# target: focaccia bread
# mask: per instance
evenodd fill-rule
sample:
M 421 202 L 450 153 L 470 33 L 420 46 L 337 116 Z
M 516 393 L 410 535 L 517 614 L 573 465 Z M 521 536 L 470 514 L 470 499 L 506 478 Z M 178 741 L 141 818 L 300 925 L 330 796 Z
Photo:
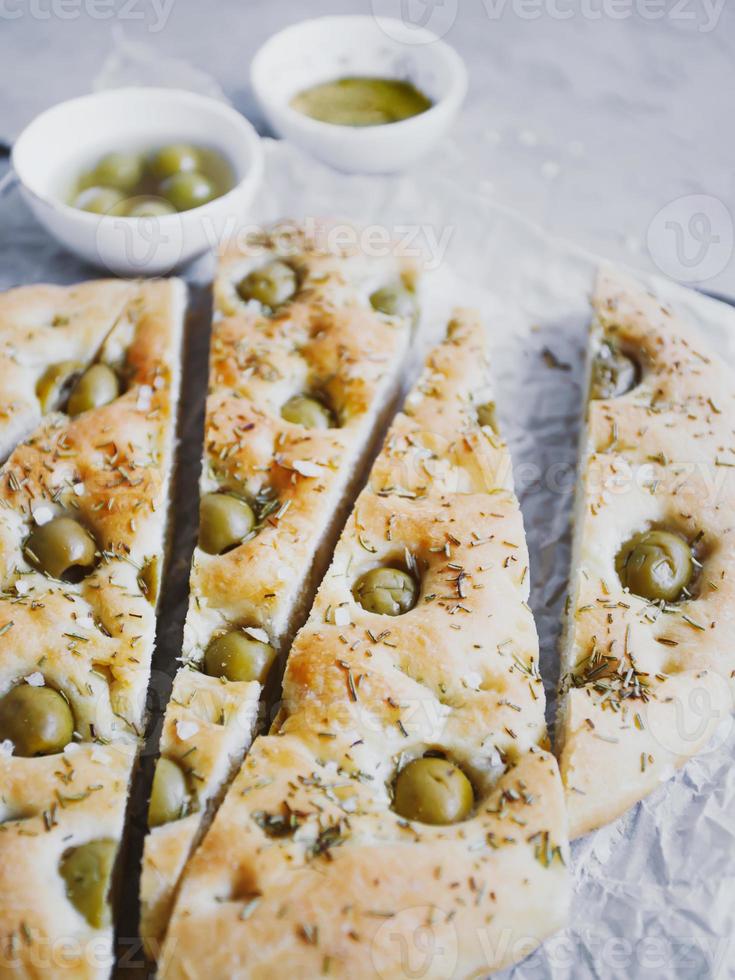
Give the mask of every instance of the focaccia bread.
M 565 921 L 570 894 L 566 866 L 566 818 L 557 764 L 548 750 L 536 631 L 528 604 L 528 559 L 520 509 L 512 491 L 508 450 L 496 430 L 489 396 L 483 327 L 473 312 L 460 310 L 397 419 L 351 515 L 306 624 L 298 633 L 287 662 L 281 712 L 268 736 L 258 736 L 182 881 L 161 959 L 161 978 L 369 977 L 478 977 L 522 957 Z
M 76 363 L 82 369 L 94 360 L 105 338 L 123 313 L 136 290 L 136 284 L 119 280 L 100 280 L 67 287 L 51 285 L 24 286 L 0 293 L 0 460 L 4 460 L 15 446 L 38 425 L 43 415 L 58 407 L 64 395 L 63 384 L 55 385 L 46 372 L 57 365 Z
M 593 301 L 595 315 L 589 345 L 590 398 L 582 440 L 570 588 L 563 642 L 559 730 L 561 771 L 565 783 L 572 835 L 579 835 L 610 821 L 653 790 L 679 766 L 705 746 L 731 709 L 735 670 L 735 634 L 733 630 L 735 539 L 735 379 L 729 367 L 701 341 L 694 327 L 629 278 L 607 268 L 600 272 Z
M 125 298 L 105 322 L 107 333 L 92 329 L 73 351 L 78 364 L 46 368 L 59 390 L 54 412 L 45 415 L 29 439 L 14 448 L 0 471 L 0 977 L 104 977 L 111 967 L 113 934 L 108 899 L 110 880 L 122 834 L 129 784 L 145 722 L 145 701 L 155 637 L 156 611 L 164 553 L 169 481 L 171 476 L 185 291 L 179 280 L 72 287 L 60 305 L 71 326 L 77 318 L 72 297 Z M 11 294 L 0 302 L 19 317 L 0 324 L 0 336 L 17 338 L 27 305 Z M 22 290 L 35 315 L 34 291 Z M 38 366 L 41 350 L 34 340 L 32 362 Z M 50 338 L 48 351 L 59 352 Z
M 200 538 L 193 557 L 182 660 L 164 722 L 150 814 L 152 829 L 145 842 L 141 884 L 142 934 L 150 955 L 157 956 L 183 866 L 253 738 L 263 686 L 270 668 L 279 676 L 291 638 L 306 614 L 354 495 L 367 453 L 394 405 L 402 365 L 411 334 L 417 274 L 415 263 L 403 257 L 369 258 L 359 251 L 325 247 L 314 235 L 301 230 L 285 238 L 257 237 L 222 255 L 216 282 L 201 494 Z

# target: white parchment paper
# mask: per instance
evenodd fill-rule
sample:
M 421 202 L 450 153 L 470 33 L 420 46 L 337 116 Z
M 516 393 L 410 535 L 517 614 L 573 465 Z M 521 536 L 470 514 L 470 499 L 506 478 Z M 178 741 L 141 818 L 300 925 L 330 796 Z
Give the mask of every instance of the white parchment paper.
M 581 372 L 589 296 L 598 260 L 569 244 L 548 238 L 543 231 L 494 203 L 463 192 L 462 160 L 448 144 L 437 175 L 372 178 L 337 175 L 284 143 L 267 142 L 267 177 L 253 209 L 253 222 L 292 218 L 342 217 L 403 239 L 426 252 L 431 270 L 424 302 L 425 325 L 415 353 L 438 335 L 453 304 L 477 305 L 484 314 L 491 342 L 499 416 L 513 453 L 515 478 L 524 513 L 532 562 L 532 604 L 541 637 L 543 674 L 550 701 L 549 720 L 553 725 L 553 694 L 558 672 L 556 645 L 569 561 L 569 526 L 581 397 Z M 573 845 L 575 896 L 570 927 L 503 976 L 518 978 L 674 978 L 735 977 L 735 737 L 727 724 L 716 744 L 616 823 Z M 95 274 L 52 244 L 13 194 L 2 202 L 3 233 L 0 237 L 0 278 L 3 288 L 20 282 L 69 281 Z M 735 311 L 712 300 L 642 275 L 660 294 L 695 318 L 712 344 L 735 365 Z M 146 52 L 137 50 L 106 65 L 101 84 L 131 83 L 145 70 Z M 205 258 L 186 271 L 188 279 L 201 284 L 211 275 L 212 261 Z M 186 84 L 186 70 L 177 61 L 174 76 L 177 84 Z M 154 83 L 163 81 L 159 66 Z M 202 87 L 198 76 L 189 87 Z

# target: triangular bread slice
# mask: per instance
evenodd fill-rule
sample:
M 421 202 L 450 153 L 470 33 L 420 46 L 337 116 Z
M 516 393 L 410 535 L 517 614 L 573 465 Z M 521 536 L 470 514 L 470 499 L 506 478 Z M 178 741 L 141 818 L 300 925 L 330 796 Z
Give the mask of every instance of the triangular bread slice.
M 0 948 L 0 973 L 27 976 L 105 977 L 112 966 L 113 931 L 106 892 L 122 834 L 129 785 L 145 723 L 145 702 L 155 638 L 157 604 L 164 551 L 169 484 L 172 468 L 185 290 L 180 280 L 120 284 L 126 298 L 106 336 L 95 334 L 96 362 L 113 370 L 122 390 L 113 400 L 71 417 L 58 411 L 46 416 L 30 438 L 15 448 L 0 470 Z M 58 706 L 67 703 L 74 732 L 60 751 L 34 756 L 35 743 L 19 749 L 17 724 L 14 742 L 7 737 L 7 726 L 15 723 L 4 699 L 25 689 L 42 691 Z M 93 538 L 94 567 L 68 580 L 47 575 L 49 551 L 40 549 L 38 534 L 62 516 Z M 93 903 L 86 888 L 97 879 L 99 895 Z M 63 724 L 54 737 L 60 746 L 67 733 Z M 13 324 L 0 328 L 3 337 L 13 333 Z M 68 306 L 70 325 L 76 319 L 73 304 Z M 47 719 L 53 716 L 39 706 L 39 716 Z M 74 296 L 89 292 L 79 286 Z
M 85 367 L 94 360 L 105 338 L 112 329 L 136 290 L 136 284 L 120 280 L 101 280 L 69 286 L 43 285 L 23 286 L 0 293 L 0 460 L 5 459 L 15 446 L 39 424 L 43 415 L 56 408 L 59 398 L 63 396 L 63 385 L 42 384 L 49 369 L 64 363 Z
M 478 405 L 489 402 L 484 331 L 473 311 L 459 311 L 387 436 L 382 452 L 346 526 L 307 623 L 297 635 L 287 663 L 282 710 L 270 735 L 257 738 L 183 879 L 162 956 L 160 975 L 167 978 L 286 976 L 373 978 L 479 976 L 522 957 L 565 921 L 569 899 L 563 794 L 555 758 L 548 752 L 536 630 L 528 604 L 528 554 L 506 446 L 491 426 L 478 424 Z M 473 783 L 474 805 L 466 820 L 436 826 L 403 817 L 392 806 L 396 773 L 426 753 L 447 755 Z M 417 605 L 400 616 L 366 611 L 352 593 L 364 572 L 387 565 L 400 568 L 420 584 Z
M 558 728 L 561 769 L 565 783 L 572 835 L 577 836 L 610 821 L 653 790 L 680 765 L 703 748 L 730 711 L 735 663 L 734 602 L 735 508 L 735 375 L 719 356 L 706 348 L 693 325 L 628 277 L 608 268 L 600 271 L 593 299 L 594 314 L 589 343 L 590 369 L 622 352 L 637 368 L 632 389 L 615 398 L 590 398 L 582 439 L 570 588 L 562 648 L 562 676 Z M 693 553 L 695 574 L 689 587 L 674 601 L 649 601 L 624 587 L 616 561 L 628 541 L 651 528 L 675 533 Z
M 145 841 L 141 886 L 141 933 L 149 954 L 155 957 L 164 934 L 181 871 L 250 744 L 256 726 L 262 689 L 260 681 L 208 676 L 205 651 L 220 635 L 234 629 L 272 646 L 281 670 L 292 635 L 303 621 L 354 497 L 369 451 L 395 407 L 402 365 L 411 336 L 412 317 L 387 315 L 372 308 L 370 295 L 399 283 L 413 295 L 418 271 L 414 261 L 394 255 L 371 259 L 358 249 L 324 248 L 313 232 L 293 230 L 288 237 L 256 237 L 228 250 L 221 258 L 216 282 L 201 494 L 232 491 L 260 509 L 257 531 L 226 553 L 214 556 L 197 547 L 192 562 L 189 606 L 184 633 L 183 660 L 164 719 L 160 748 L 163 757 L 184 772 L 189 790 L 179 818 L 152 828 Z M 285 262 L 299 283 L 296 293 L 274 311 L 238 295 L 236 284 L 274 262 Z M 310 428 L 282 417 L 282 406 L 301 394 L 318 397 L 339 424 L 326 428 Z

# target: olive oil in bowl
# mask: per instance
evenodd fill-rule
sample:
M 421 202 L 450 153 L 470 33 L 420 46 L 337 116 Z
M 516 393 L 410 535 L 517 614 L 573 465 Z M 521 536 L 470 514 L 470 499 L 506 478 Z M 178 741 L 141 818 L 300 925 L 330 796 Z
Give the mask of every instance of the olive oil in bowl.
M 290 106 L 297 111 L 318 121 L 349 127 L 367 127 L 384 125 L 402 121 L 422 113 L 432 107 L 432 101 L 410 82 L 397 79 L 355 76 L 346 77 L 312 86 L 298 93 L 291 99 Z

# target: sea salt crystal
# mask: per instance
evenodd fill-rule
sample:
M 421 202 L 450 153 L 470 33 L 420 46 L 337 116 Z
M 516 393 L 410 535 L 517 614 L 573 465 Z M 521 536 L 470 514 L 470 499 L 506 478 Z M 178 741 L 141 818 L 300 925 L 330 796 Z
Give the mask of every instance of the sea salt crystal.
M 180 720 L 176 724 L 176 732 L 178 737 L 184 742 L 196 734 L 199 730 L 199 725 L 193 721 Z
M 36 671 L 32 673 L 24 678 L 25 682 L 30 686 L 35 687 L 43 687 L 45 683 L 44 677 L 41 672 Z
M 73 485 L 73 492 L 75 496 L 80 497 L 84 495 L 86 489 L 84 482 L 78 482 Z
M 292 468 L 301 475 L 307 477 L 319 477 L 322 472 L 322 468 L 317 464 L 309 461 L 295 460 L 292 464 Z
M 334 624 L 341 627 L 347 626 L 351 624 L 351 619 L 349 609 L 345 606 L 338 606 L 334 611 Z
M 142 385 L 139 390 L 137 401 L 137 408 L 140 410 L 146 411 L 150 409 L 152 400 L 153 390 L 150 385 Z
M 64 755 L 71 756 L 77 754 L 82 750 L 79 744 L 75 742 L 70 742 L 64 746 L 63 751 Z
M 0 756 L 8 757 L 12 756 L 14 749 L 14 743 L 9 739 L 5 739 L 0 742 Z
M 264 629 L 256 627 L 248 627 L 244 629 L 244 633 L 257 641 L 265 643 L 269 643 L 269 637 Z
M 54 518 L 54 512 L 53 508 L 45 504 L 40 504 L 34 508 L 32 512 L 35 523 L 40 526 L 45 525 Z
M 16 593 L 21 596 L 27 595 L 30 591 L 31 587 L 29 583 L 22 579 L 18 579 L 14 585 Z

